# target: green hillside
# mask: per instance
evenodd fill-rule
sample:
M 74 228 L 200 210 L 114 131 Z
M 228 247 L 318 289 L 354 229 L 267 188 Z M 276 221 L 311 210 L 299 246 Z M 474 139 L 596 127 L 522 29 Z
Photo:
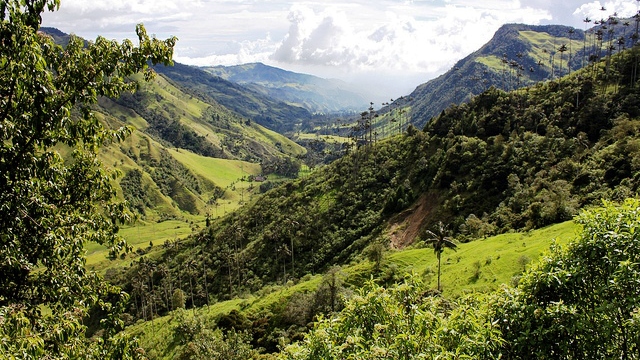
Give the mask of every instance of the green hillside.
M 442 271 L 445 293 L 452 298 L 471 292 L 488 292 L 498 289 L 501 285 L 515 283 L 523 272 L 554 244 L 566 244 L 576 238 L 578 227 L 572 222 L 567 222 L 526 233 L 504 234 L 460 245 L 458 251 L 445 253 L 446 263 Z M 199 324 L 203 327 L 213 329 L 228 315 L 254 323 L 260 319 L 272 323 L 282 321 L 277 325 L 285 329 L 295 324 L 278 313 L 284 309 L 292 310 L 294 306 L 302 306 L 295 302 L 301 297 L 320 296 L 325 279 L 321 275 L 310 276 L 285 286 L 274 286 L 268 290 L 227 301 L 222 301 L 190 311 L 176 310 L 164 316 L 129 327 L 127 332 L 139 338 L 141 345 L 151 359 L 172 359 L 187 352 L 188 339 L 180 339 L 181 326 L 185 323 Z M 366 261 L 341 268 L 346 286 L 360 287 L 370 277 L 380 273 L 400 279 L 412 272 L 423 278 L 430 286 L 435 286 L 434 270 L 437 265 L 431 248 L 415 248 L 386 252 L 380 271 L 376 270 L 373 263 Z M 252 338 L 258 336 L 257 330 L 245 323 Z M 312 308 L 312 302 L 306 305 Z
M 534 26 L 522 24 L 507 24 L 502 26 L 487 44 L 458 62 L 447 72 L 439 77 L 419 86 L 407 97 L 411 99 L 411 123 L 418 127 L 422 127 L 431 119 L 451 105 L 469 101 L 475 96 L 492 87 L 508 91 L 532 85 L 538 82 L 557 78 L 604 59 L 609 59 L 611 55 L 634 45 L 632 33 L 624 23 L 634 23 L 634 19 L 619 19 L 614 15 L 586 31 L 565 26 L 553 25 Z
M 120 182 L 121 186 L 129 180 L 136 181 L 123 190 L 123 195 L 142 215 L 147 215 L 147 210 L 161 218 L 178 216 L 182 213 L 205 215 L 212 212 L 212 206 L 217 199 L 226 200 L 229 210 L 237 208 L 240 198 L 239 192 L 229 188 L 228 176 L 236 176 L 232 181 L 237 181 L 246 176 L 279 171 L 267 165 L 293 161 L 306 152 L 304 148 L 285 137 L 244 119 L 215 103 L 209 103 L 186 93 L 161 76 L 145 84 L 134 95 L 127 95 L 116 101 L 102 99 L 96 111 L 102 114 L 102 119 L 113 127 L 128 125 L 134 126 L 136 130 L 124 143 L 105 148 L 102 156 L 105 164 L 123 170 L 124 176 Z M 235 171 L 230 172 L 227 168 L 239 160 L 246 163 L 247 172 Z M 203 172 L 201 163 L 209 161 L 211 166 Z M 183 153 L 198 154 L 199 157 L 179 156 Z
M 311 113 L 302 107 L 288 104 L 281 100 L 277 100 L 261 93 L 211 74 L 201 69 L 177 63 L 170 67 L 159 66 L 155 70 L 189 91 L 192 95 L 206 99 L 210 99 L 245 118 L 258 123 L 270 129 L 283 133 L 294 130 L 299 124 L 310 119 Z
M 119 170 L 123 174 L 117 179 L 116 188 L 119 198 L 127 201 L 131 211 L 138 215 L 138 221 L 121 229 L 121 234 L 133 247 L 135 252 L 123 259 L 107 260 L 108 248 L 93 243 L 87 248 L 88 266 L 101 271 L 121 266 L 142 255 L 156 256 L 161 253 L 163 243 L 179 240 L 205 225 L 205 217 L 217 218 L 235 210 L 261 192 L 260 183 L 252 181 L 254 176 L 264 175 L 274 180 L 297 175 L 298 158 L 306 154 L 306 149 L 286 137 L 243 118 L 215 103 L 206 102 L 185 92 L 160 75 L 151 82 L 143 83 L 134 95 L 126 95 L 115 101 L 102 97 L 94 111 L 99 119 L 114 129 L 123 126 L 132 126 L 135 130 L 126 140 L 103 148 L 99 156 L 106 167 Z
M 202 307 L 213 299 L 220 301 L 256 294 L 278 286 L 289 286 L 320 272 L 331 277 L 333 266 L 344 266 L 346 274 L 365 274 L 348 280 L 358 288 L 369 278 L 365 270 L 372 267 L 363 258 L 379 263 L 373 277 L 380 283 L 390 285 L 402 280 L 403 272 L 413 269 L 434 284 L 433 249 L 410 249 L 425 240 L 425 232 L 441 220 L 460 244 L 458 252 L 445 251 L 442 263 L 444 290 L 450 296 L 471 291 L 493 290 L 502 283 L 517 283 L 517 276 L 555 237 L 564 238 L 575 230 L 569 226 L 550 228 L 544 236 L 532 236 L 529 231 L 570 220 L 579 210 L 600 203 L 601 199 L 622 200 L 638 192 L 639 156 L 637 88 L 633 62 L 638 48 L 614 56 L 611 63 L 603 62 L 560 79 L 539 83 L 524 90 L 506 92 L 492 88 L 465 104 L 454 105 L 428 123 L 422 131 L 411 126 L 402 134 L 378 141 L 368 136 L 360 138 L 358 148 L 331 164 L 315 170 L 304 178 L 293 180 L 271 190 L 155 258 L 151 264 L 165 272 L 153 272 L 154 284 L 163 282 L 190 295 L 185 298 L 186 308 Z M 246 322 L 263 321 L 266 335 L 285 331 L 284 339 L 296 339 L 306 323 L 299 318 L 283 320 L 282 307 L 264 319 L 241 320 L 230 328 L 248 330 Z M 134 262 L 133 267 L 111 274 L 111 279 L 138 297 L 129 306 L 132 316 L 149 318 L 140 294 L 132 284 L 149 276 Z M 162 315 L 173 308 L 161 289 L 155 289 L 155 303 L 153 312 Z M 273 337 L 260 338 L 252 345 L 274 352 L 278 343 Z M 186 263 L 193 267 L 188 276 L 195 285 L 179 284 Z M 327 311 L 326 301 L 301 318 Z M 388 254 L 383 267 L 385 249 L 408 249 Z M 459 263 L 463 264 L 454 276 L 447 272 Z M 607 74 L 609 66 L 618 69 L 614 78 Z M 486 243 L 482 238 L 505 233 Z M 310 303 L 308 294 L 295 301 Z

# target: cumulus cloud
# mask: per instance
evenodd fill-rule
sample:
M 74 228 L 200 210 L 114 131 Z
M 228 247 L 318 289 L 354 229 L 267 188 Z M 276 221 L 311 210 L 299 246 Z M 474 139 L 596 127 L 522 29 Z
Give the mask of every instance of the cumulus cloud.
M 202 50 L 195 48 L 183 48 L 175 54 L 174 59 L 179 62 L 197 66 L 223 65 L 228 66 L 248 63 L 259 62 L 268 63 L 273 53 L 276 51 L 277 45 L 271 38 L 269 34 L 265 38 L 252 41 L 236 41 L 226 44 L 227 48 L 225 52 L 218 54 L 211 54 L 203 56 L 190 56 L 190 54 L 197 54 Z
M 593 20 L 605 19 L 615 13 L 620 17 L 628 18 L 634 15 L 638 9 L 638 4 L 625 0 L 616 0 L 612 1 L 595 1 L 584 4 L 579 7 L 574 11 L 574 15 L 579 15 L 585 18 L 589 18 Z
M 548 12 L 520 6 L 518 1 L 497 1 L 463 4 L 449 4 L 425 7 L 407 3 L 376 11 L 363 6 L 346 10 L 334 7 L 317 10 L 305 5 L 294 6 L 288 15 L 289 30 L 271 59 L 283 63 L 304 63 L 342 68 L 351 70 L 363 70 L 384 69 L 389 71 L 430 72 L 440 71 L 487 42 L 501 25 L 508 22 L 523 22 L 534 24 L 551 17 Z M 368 12 L 370 16 L 363 19 L 360 14 Z

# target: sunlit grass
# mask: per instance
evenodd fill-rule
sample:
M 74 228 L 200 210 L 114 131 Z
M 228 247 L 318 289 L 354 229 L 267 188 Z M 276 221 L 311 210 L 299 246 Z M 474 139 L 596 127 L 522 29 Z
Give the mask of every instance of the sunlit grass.
M 119 235 L 123 237 L 133 248 L 133 252 L 128 255 L 123 259 L 119 258 L 114 260 L 108 260 L 109 253 L 107 247 L 94 243 L 87 243 L 85 247 L 86 255 L 86 264 L 88 268 L 99 271 L 103 271 L 110 267 L 116 267 L 129 262 L 137 256 L 136 251 L 143 248 L 146 252 L 150 247 L 152 251 L 160 251 L 165 241 L 183 238 L 192 233 L 194 229 L 202 228 L 204 225 L 204 216 L 193 216 L 189 219 L 181 220 L 170 220 L 159 222 L 147 222 L 139 221 L 132 225 L 121 228 Z
M 441 283 L 444 293 L 448 296 L 457 295 L 471 291 L 489 291 L 497 288 L 502 284 L 509 284 L 533 261 L 548 250 L 554 240 L 563 245 L 575 238 L 578 227 L 574 222 L 570 221 L 526 233 L 509 233 L 457 245 L 457 251 L 446 249 L 442 255 Z M 424 276 L 434 289 L 437 285 L 437 258 L 431 248 L 422 248 L 396 252 L 389 255 L 389 261 L 397 265 L 400 271 L 408 272 L 413 271 Z

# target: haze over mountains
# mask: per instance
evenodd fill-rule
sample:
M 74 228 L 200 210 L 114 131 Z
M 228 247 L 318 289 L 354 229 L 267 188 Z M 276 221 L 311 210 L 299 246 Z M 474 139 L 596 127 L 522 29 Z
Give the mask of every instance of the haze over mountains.
M 243 85 L 271 97 L 282 100 L 288 103 L 300 105 L 312 112 L 328 113 L 360 110 L 373 96 L 367 89 L 355 87 L 339 80 L 323 79 L 315 76 L 296 73 L 257 63 L 232 66 L 226 66 L 204 67 L 205 70 L 224 79 Z

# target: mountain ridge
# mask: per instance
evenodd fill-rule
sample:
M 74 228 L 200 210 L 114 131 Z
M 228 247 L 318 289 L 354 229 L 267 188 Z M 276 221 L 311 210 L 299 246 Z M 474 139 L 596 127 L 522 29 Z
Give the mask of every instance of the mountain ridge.
M 251 88 L 257 91 L 293 105 L 303 106 L 308 110 L 315 113 L 326 113 L 357 110 L 367 103 L 366 95 L 360 95 L 351 85 L 339 80 L 325 79 L 307 74 L 302 74 L 266 65 L 262 63 L 248 63 L 234 66 L 220 66 L 202 67 L 202 69 L 222 78 Z
M 438 77 L 420 85 L 405 98 L 413 99 L 408 103 L 411 107 L 411 123 L 420 128 L 424 127 L 427 122 L 452 104 L 462 103 L 492 87 L 508 91 L 528 86 L 540 81 L 555 79 L 592 63 L 588 58 L 604 48 L 624 34 L 628 35 L 622 44 L 617 43 L 613 53 L 633 46 L 633 38 L 624 26 L 608 26 L 600 24 L 584 31 L 570 26 L 556 25 L 505 24 L 498 29 L 491 40 L 478 49 L 457 62 L 451 69 Z M 599 44 L 594 43 L 599 31 L 603 34 Z M 564 51 L 558 51 L 565 45 Z M 604 58 L 607 54 L 598 56 Z

